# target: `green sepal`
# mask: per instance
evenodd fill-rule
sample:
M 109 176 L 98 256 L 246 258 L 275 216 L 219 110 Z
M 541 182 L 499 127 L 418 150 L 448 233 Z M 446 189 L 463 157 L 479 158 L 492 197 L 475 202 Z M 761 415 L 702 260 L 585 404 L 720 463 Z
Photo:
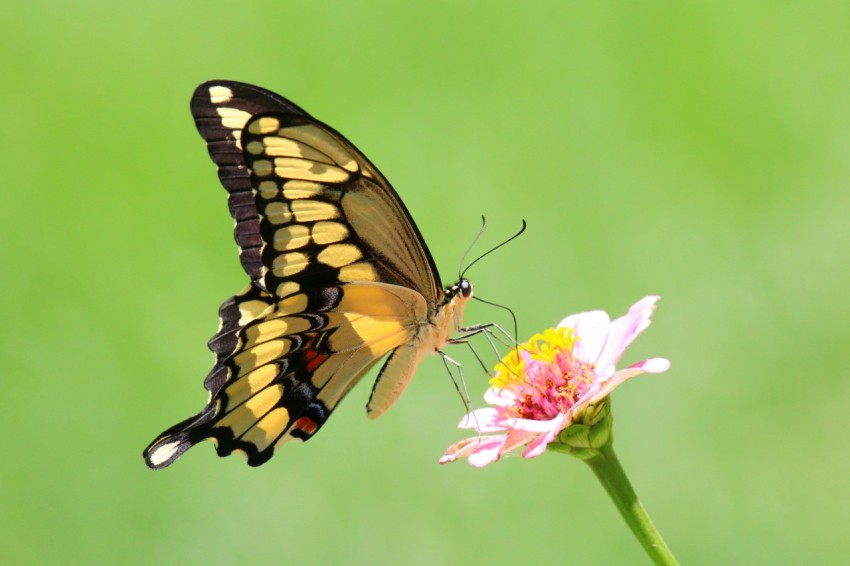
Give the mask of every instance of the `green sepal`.
M 585 408 L 580 414 L 576 415 L 574 422 L 562 431 L 555 440 L 548 445 L 549 449 L 573 455 L 583 460 L 588 460 L 598 455 L 600 450 L 613 442 L 613 417 L 610 406 L 610 397 L 605 397 L 600 401 Z

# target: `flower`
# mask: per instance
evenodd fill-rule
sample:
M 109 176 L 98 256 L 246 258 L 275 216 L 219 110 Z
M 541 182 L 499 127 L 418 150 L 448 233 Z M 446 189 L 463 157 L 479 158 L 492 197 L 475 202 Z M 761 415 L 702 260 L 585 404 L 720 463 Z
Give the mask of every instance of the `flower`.
M 445 463 L 466 457 L 472 466 L 482 467 L 498 460 L 503 454 L 524 445 L 522 457 L 531 458 L 542 454 L 550 443 L 557 440 L 562 431 L 575 424 L 593 424 L 603 415 L 607 415 L 607 398 L 615 388 L 626 380 L 641 373 L 661 373 L 669 368 L 670 362 L 662 357 L 641 361 L 617 372 L 616 365 L 626 349 L 650 324 L 650 318 L 659 297 L 648 296 L 635 303 L 624 316 L 612 321 L 605 311 L 592 311 L 568 316 L 553 329 L 548 329 L 513 350 L 499 362 L 484 398 L 492 407 L 475 410 L 465 416 L 458 427 L 475 429 L 479 434 L 450 446 L 439 463 Z

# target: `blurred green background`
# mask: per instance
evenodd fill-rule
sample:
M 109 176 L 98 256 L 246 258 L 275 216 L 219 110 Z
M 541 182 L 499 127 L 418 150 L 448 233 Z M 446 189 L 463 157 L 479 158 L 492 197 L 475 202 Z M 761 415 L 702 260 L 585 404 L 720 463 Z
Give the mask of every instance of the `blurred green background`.
M 367 421 L 363 408 L 371 385 L 358 386 L 320 434 L 307 445 L 289 445 L 264 467 L 252 470 L 238 457 L 219 459 L 206 443 L 165 471 L 147 471 L 140 452 L 157 433 L 204 406 L 203 380 L 213 360 L 204 343 L 216 330 L 218 305 L 247 281 L 238 263 L 224 193 L 188 111 L 194 86 L 211 78 L 251 81 L 289 97 L 354 141 L 392 181 L 416 219 L 448 283 L 485 213 L 490 225 L 480 249 L 506 238 L 526 218 L 529 231 L 470 271 L 478 296 L 510 305 L 518 315 L 523 339 L 573 312 L 601 308 L 618 316 L 644 294 L 662 295 L 652 326 L 625 356 L 628 363 L 658 355 L 673 360 L 671 372 L 632 380 L 614 394 L 616 447 L 637 491 L 673 551 L 686 564 L 843 564 L 850 551 L 848 289 L 850 273 L 850 4 L 844 1 L 583 3 L 197 2 L 11 3 L 0 21 L 0 133 L 4 194 L 0 220 L 4 325 L 0 342 L 0 564 L 83 563 L 304 563 L 308 564 L 645 563 L 643 553 L 586 465 L 555 453 L 533 460 L 511 457 L 483 470 L 436 464 L 446 446 L 466 435 L 455 427 L 464 410 L 438 358 L 426 360 L 402 401 L 378 422 Z M 462 352 L 452 352 L 465 361 L 473 403 L 479 404 L 487 381 Z M 476 304 L 465 322 L 507 321 L 501 311 Z

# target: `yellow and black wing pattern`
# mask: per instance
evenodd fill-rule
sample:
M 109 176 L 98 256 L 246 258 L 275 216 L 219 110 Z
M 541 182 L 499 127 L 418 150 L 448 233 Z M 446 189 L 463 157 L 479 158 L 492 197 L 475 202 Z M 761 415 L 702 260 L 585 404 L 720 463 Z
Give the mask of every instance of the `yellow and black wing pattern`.
M 307 440 L 320 429 L 338 403 L 367 370 L 389 353 L 375 384 L 366 411 L 376 419 L 399 398 L 423 355 L 441 348 L 460 324 L 463 305 L 473 291 L 466 280 L 443 290 L 432 257 L 408 211 L 381 173 L 343 136 L 279 95 L 252 85 L 228 81 L 211 81 L 198 86 L 190 104 L 193 115 L 226 190 L 242 264 L 251 282 L 220 307 L 220 329 L 208 343 L 216 361 L 204 384 L 211 397 L 202 412 L 166 430 L 143 451 L 149 468 L 165 468 L 196 443 L 211 438 L 221 457 L 240 450 L 252 467 L 265 463 L 279 446 L 292 439 Z

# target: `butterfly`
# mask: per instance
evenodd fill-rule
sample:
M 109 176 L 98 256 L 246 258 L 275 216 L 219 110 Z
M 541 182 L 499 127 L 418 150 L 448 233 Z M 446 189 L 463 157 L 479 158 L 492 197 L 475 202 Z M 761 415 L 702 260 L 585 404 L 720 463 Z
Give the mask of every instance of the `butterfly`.
M 242 451 L 251 467 L 266 463 L 280 446 L 291 440 L 308 441 L 325 423 L 339 402 L 370 368 L 386 357 L 366 406 L 368 417 L 377 419 L 399 399 L 424 355 L 439 351 L 461 327 L 463 310 L 473 291 L 467 279 L 444 289 L 433 259 L 417 227 L 400 198 L 378 169 L 342 135 L 279 95 L 256 86 L 230 81 L 210 81 L 198 86 L 191 100 L 191 111 L 227 193 L 242 264 L 251 282 L 219 308 L 220 328 L 208 343 L 216 362 L 204 382 L 210 398 L 203 411 L 162 432 L 143 452 L 149 468 L 164 469 L 201 440 L 213 440 L 219 457 Z

